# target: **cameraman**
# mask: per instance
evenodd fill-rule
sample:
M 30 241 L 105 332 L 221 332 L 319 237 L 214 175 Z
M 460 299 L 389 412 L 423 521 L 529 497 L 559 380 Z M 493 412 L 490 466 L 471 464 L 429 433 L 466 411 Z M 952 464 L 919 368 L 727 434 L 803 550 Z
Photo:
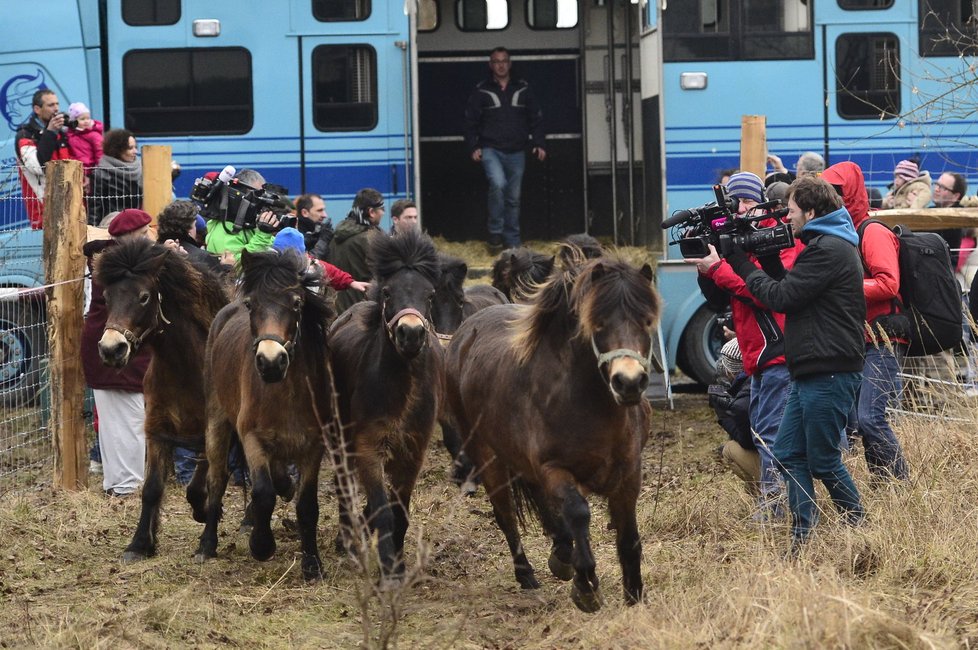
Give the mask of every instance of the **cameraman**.
M 832 185 L 819 177 L 803 177 L 792 184 L 787 198 L 792 232 L 807 245 L 786 273 L 773 256 L 765 258 L 762 271 L 736 243 L 726 253 L 726 260 L 760 302 L 785 313 L 785 357 L 793 381 L 773 451 L 788 485 L 789 506 L 793 516 L 793 553 L 807 540 L 816 521 L 814 478 L 822 480 L 839 512 L 851 526 L 861 523 L 866 516 L 856 487 L 842 460 L 841 435 L 861 381 L 865 353 L 863 331 L 867 308 L 863 293 L 863 270 L 857 246 L 859 239 L 849 215 Z
M 685 260 L 697 266 L 700 287 L 709 304 L 718 311 L 730 304 L 735 329 L 743 357 L 744 372 L 751 378 L 749 414 L 756 445 L 761 458 L 761 471 L 758 521 L 785 516 L 778 502 L 783 489 L 772 453 L 791 383 L 784 356 L 784 314 L 773 311 L 755 297 L 727 261 L 721 259 L 711 244 L 710 255 L 704 258 Z M 759 177 L 749 171 L 732 175 L 727 184 L 728 195 L 738 199 L 737 215 L 742 216 L 759 203 L 764 202 L 763 186 Z M 802 247 L 797 240 L 794 247 L 783 249 L 779 253 L 782 265 L 791 268 Z M 760 222 L 761 228 L 777 225 L 774 219 Z M 750 255 L 751 263 L 759 267 L 757 259 Z
M 241 251 L 258 252 L 270 249 L 274 240 L 274 235 L 279 228 L 279 217 L 269 210 L 259 214 L 256 228 L 246 228 L 234 234 L 224 220 L 211 218 L 207 220 L 207 228 L 206 247 L 209 252 L 219 256 L 223 264 L 234 264 L 240 256 Z M 265 185 L 266 181 L 260 173 L 251 169 L 242 169 L 234 175 L 234 179 L 250 188 L 259 189 Z

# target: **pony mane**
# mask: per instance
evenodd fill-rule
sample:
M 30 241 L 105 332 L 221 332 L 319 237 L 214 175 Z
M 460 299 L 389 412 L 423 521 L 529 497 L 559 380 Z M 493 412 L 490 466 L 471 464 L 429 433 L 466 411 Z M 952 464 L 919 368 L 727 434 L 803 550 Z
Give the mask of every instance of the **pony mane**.
M 529 296 L 529 306 L 510 322 L 511 340 L 519 364 L 524 364 L 532 355 L 549 330 L 555 328 L 565 339 L 574 335 L 577 327 L 571 304 L 571 292 L 576 277 L 580 271 L 580 267 L 574 267 L 553 275 L 550 280 L 538 286 Z
M 549 278 L 554 266 L 554 258 L 527 248 L 510 249 L 503 251 L 493 264 L 492 271 L 492 285 L 512 299 L 531 294 Z
M 659 298 L 644 275 L 620 259 L 603 257 L 591 260 L 582 266 L 573 266 L 556 275 L 531 295 L 529 308 L 510 322 L 511 339 L 518 363 L 525 364 L 547 335 L 566 340 L 591 337 L 595 332 L 601 317 L 616 309 L 623 309 L 628 320 L 657 322 L 660 308 Z
M 562 268 L 585 264 L 588 260 L 601 257 L 605 252 L 600 242 L 589 234 L 581 233 L 568 236 L 558 244 L 558 258 Z
M 242 275 L 242 282 L 240 292 L 241 296 L 278 296 L 284 291 L 298 286 L 304 290 L 304 301 L 301 322 L 303 336 L 312 336 L 316 342 L 312 348 L 322 347 L 318 344 L 325 340 L 326 331 L 336 314 L 325 295 L 319 291 L 321 278 L 308 272 L 308 258 L 291 249 L 281 252 L 273 250 L 249 254 L 247 258 L 247 269 Z
M 428 236 L 416 230 L 410 230 L 392 237 L 377 235 L 372 238 L 368 252 L 368 264 L 374 277 L 380 280 L 389 278 L 399 271 L 407 269 L 421 273 L 432 285 L 436 285 L 441 272 L 436 250 L 432 241 Z
M 206 333 L 214 316 L 228 301 L 228 294 L 222 281 L 216 274 L 195 265 L 183 256 L 147 239 L 136 239 L 117 243 L 109 247 L 99 256 L 96 268 L 96 280 L 105 287 L 123 280 L 141 276 L 150 276 L 162 298 L 162 309 L 167 318 L 175 323 L 193 322 Z

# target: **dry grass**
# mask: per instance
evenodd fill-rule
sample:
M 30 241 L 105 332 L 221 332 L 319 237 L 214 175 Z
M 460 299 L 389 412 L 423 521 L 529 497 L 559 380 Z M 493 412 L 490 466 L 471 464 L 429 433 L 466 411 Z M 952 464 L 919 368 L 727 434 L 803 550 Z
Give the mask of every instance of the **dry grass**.
M 324 489 L 320 530 L 327 575 L 320 584 L 304 584 L 298 564 L 299 542 L 275 524 L 280 551 L 266 564 L 254 561 L 232 526 L 241 516 L 240 490 L 229 494 L 218 559 L 199 566 L 190 561 L 201 527 L 192 521 L 179 489 L 172 485 L 166 498 L 159 557 L 127 567 L 117 562 L 136 521 L 139 501 L 106 499 L 96 489 L 76 495 L 44 489 L 0 497 L 0 647 L 347 647 L 377 644 L 378 625 L 395 610 L 399 617 L 395 640 L 399 647 L 451 648 L 846 647 L 916 648 L 970 646 L 978 642 L 978 509 L 978 453 L 974 404 L 955 410 L 965 423 L 908 418 L 897 425 L 915 476 L 910 485 L 870 489 L 864 461 L 858 454 L 847 458 L 870 511 L 870 524 L 857 530 L 844 528 L 826 511 L 813 542 L 796 563 L 782 560 L 788 536 L 786 527 L 759 528 L 748 522 L 752 507 L 738 481 L 721 465 L 714 450 L 724 439 L 701 395 L 682 395 L 676 412 L 657 412 L 645 459 L 646 480 L 638 514 L 644 545 L 645 604 L 630 609 L 624 606 L 613 540 L 602 503 L 593 498 L 592 534 L 606 604 L 596 615 L 581 615 L 569 601 L 569 587 L 546 572 L 547 541 L 534 529 L 524 539 L 543 586 L 535 592 L 522 592 L 513 578 L 511 559 L 482 492 L 475 499 L 460 498 L 446 479 L 447 455 L 433 445 L 415 501 L 409 543 L 413 566 L 424 564 L 423 576 L 410 588 L 380 597 L 365 590 L 354 565 L 332 552 L 336 501 Z M 368 593 L 370 630 L 364 633 L 361 605 Z M 291 516 L 291 508 L 279 507 L 276 517 Z

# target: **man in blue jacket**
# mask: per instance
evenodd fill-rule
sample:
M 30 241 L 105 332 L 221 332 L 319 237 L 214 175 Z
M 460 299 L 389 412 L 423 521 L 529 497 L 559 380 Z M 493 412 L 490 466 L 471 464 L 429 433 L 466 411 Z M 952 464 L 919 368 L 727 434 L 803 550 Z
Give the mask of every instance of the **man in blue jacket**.
M 861 383 L 865 349 L 863 335 L 866 308 L 862 285 L 862 265 L 857 248 L 859 239 L 841 199 L 832 185 L 818 177 L 803 177 L 791 184 L 788 196 L 789 216 L 794 234 L 806 244 L 790 271 L 785 272 L 777 255 L 762 260 L 762 269 L 757 268 L 740 247 L 725 252 L 727 261 L 745 281 L 752 294 L 771 309 L 785 313 L 785 359 L 793 381 L 773 451 L 788 486 L 789 505 L 793 516 L 793 550 L 808 539 L 817 518 L 814 497 L 814 478 L 822 480 L 838 510 L 848 524 L 856 525 L 866 517 L 857 488 L 843 463 L 840 436 Z
M 546 160 L 546 152 L 543 146 L 545 137 L 542 127 L 542 111 L 528 83 L 521 79 L 510 79 L 511 63 L 508 49 L 499 47 L 491 51 L 489 59 L 490 77 L 478 84 L 468 100 L 465 113 L 466 141 L 472 160 L 482 163 L 489 184 L 488 203 L 488 243 L 491 252 L 498 253 L 503 247 L 514 248 L 520 246 L 519 210 L 522 178 L 525 167 L 525 151 L 529 143 L 532 154 L 540 161 Z

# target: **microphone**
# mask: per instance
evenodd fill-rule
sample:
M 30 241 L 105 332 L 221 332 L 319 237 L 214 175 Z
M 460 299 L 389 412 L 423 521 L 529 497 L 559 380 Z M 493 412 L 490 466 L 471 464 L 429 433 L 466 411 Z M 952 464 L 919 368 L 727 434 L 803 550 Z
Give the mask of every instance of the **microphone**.
M 667 229 L 695 217 L 698 213 L 698 211 L 693 209 L 687 209 L 683 210 L 680 210 L 676 212 L 670 217 L 662 222 L 661 226 L 663 229 Z
M 218 180 L 224 183 L 229 183 L 233 178 L 237 170 L 231 165 L 227 165 L 220 173 L 218 176 Z

